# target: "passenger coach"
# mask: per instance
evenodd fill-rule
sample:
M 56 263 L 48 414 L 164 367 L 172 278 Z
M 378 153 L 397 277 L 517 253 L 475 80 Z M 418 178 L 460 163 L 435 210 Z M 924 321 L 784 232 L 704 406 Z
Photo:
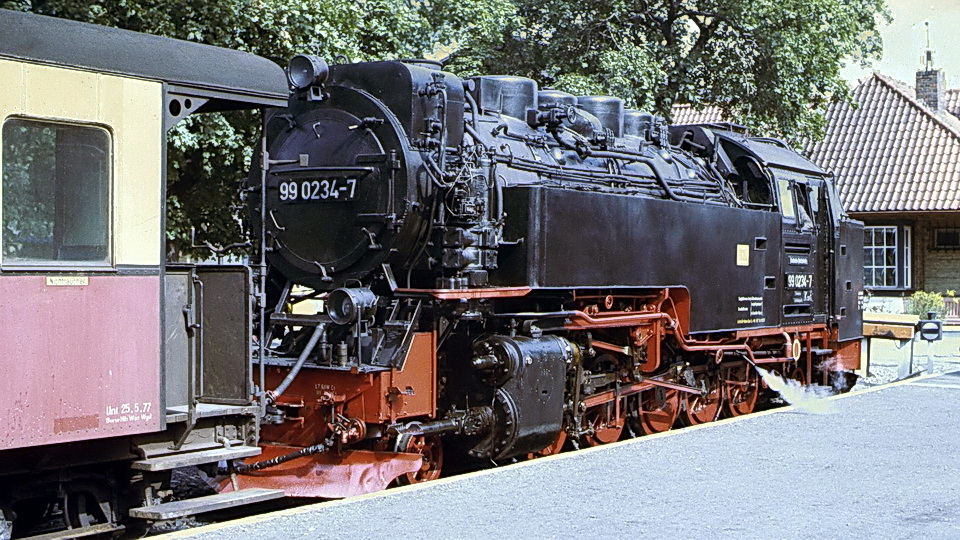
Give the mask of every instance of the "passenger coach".
M 222 287 L 244 288 L 249 278 L 244 269 L 210 271 L 186 266 L 166 272 L 164 224 L 167 133 L 181 120 L 194 113 L 284 105 L 287 91 L 284 73 L 276 64 L 250 54 L 35 15 L 0 10 L 0 165 L 2 172 L 0 223 L 0 454 L 0 509 L 15 535 L 29 534 L 32 525 L 60 514 L 65 536 L 114 529 L 129 499 L 148 506 L 130 513 L 140 517 L 158 517 L 156 504 L 167 492 L 170 469 L 256 455 L 257 407 L 252 406 L 248 347 L 249 323 L 244 316 L 224 322 L 234 334 L 232 344 L 219 339 L 216 326 L 204 319 L 203 304 L 216 302 Z M 232 295 L 239 308 L 221 303 L 213 307 L 244 314 L 245 295 Z M 254 498 L 280 495 L 259 491 Z M 132 493 L 119 493 L 132 484 Z

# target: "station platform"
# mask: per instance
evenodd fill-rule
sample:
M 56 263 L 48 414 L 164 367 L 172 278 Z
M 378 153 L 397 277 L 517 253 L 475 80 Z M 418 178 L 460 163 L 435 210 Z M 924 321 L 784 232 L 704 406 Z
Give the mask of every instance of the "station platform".
M 815 414 L 788 406 L 748 416 L 507 466 L 347 500 L 316 504 L 175 533 L 169 536 L 214 539 L 259 538 L 545 538 L 549 537 L 760 538 L 960 538 L 960 373 L 918 378 L 831 398 L 827 413 Z

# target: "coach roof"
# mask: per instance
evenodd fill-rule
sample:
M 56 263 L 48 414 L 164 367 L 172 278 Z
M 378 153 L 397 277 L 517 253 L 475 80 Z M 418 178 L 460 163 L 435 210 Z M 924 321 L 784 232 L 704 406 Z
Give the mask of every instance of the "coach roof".
M 163 81 L 189 93 L 210 98 L 208 110 L 266 106 L 286 106 L 288 89 L 284 70 L 272 61 L 249 53 L 163 37 L 51 17 L 0 9 L 0 57 L 4 57 Z

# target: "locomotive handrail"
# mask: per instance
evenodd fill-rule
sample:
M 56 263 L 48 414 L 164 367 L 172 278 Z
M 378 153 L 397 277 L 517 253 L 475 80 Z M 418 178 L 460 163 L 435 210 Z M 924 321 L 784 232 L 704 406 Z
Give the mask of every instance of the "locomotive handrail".
M 495 287 L 497 288 L 473 289 L 429 289 L 399 288 L 395 291 L 398 295 L 421 296 L 431 296 L 435 298 L 443 300 L 456 299 L 471 299 L 494 298 L 519 297 L 525 296 L 532 291 L 532 287 Z
M 367 174 L 372 174 L 377 171 L 375 167 L 363 166 L 326 166 L 302 167 L 295 165 L 296 166 L 280 167 L 271 168 L 270 175 L 294 175 L 300 173 L 306 174 L 309 173 L 332 173 L 357 172 Z
M 651 159 L 641 155 L 627 152 L 594 150 L 588 147 L 572 145 L 561 138 L 558 132 L 554 132 L 554 137 L 562 147 L 575 151 L 583 158 L 618 159 L 640 163 L 648 167 L 656 182 L 668 198 L 681 202 L 687 202 L 703 204 L 725 204 L 718 200 L 707 199 L 705 192 L 703 198 L 697 198 L 677 193 L 660 173 Z M 717 185 L 718 193 L 722 198 L 722 189 Z M 604 173 L 603 177 L 609 179 L 612 175 Z M 591 171 L 578 171 L 578 173 L 585 174 Z

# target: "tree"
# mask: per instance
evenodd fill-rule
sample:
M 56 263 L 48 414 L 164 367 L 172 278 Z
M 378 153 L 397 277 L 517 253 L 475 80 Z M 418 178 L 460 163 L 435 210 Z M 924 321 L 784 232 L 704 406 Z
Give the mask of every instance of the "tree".
M 444 50 L 459 42 L 472 42 L 479 34 L 497 34 L 514 8 L 509 0 L 463 0 L 456 2 L 409 2 L 402 0 L 315 1 L 311 0 L 109 0 L 0 0 L 0 8 L 27 11 L 252 52 L 284 65 L 292 55 L 305 52 L 315 53 L 329 60 L 342 59 L 358 61 L 415 57 Z M 257 140 L 258 118 L 254 113 L 239 112 L 190 117 L 176 127 L 169 136 L 168 161 L 168 245 L 171 258 L 195 252 L 189 248 L 191 229 L 197 230 L 197 239 L 223 245 L 233 243 L 246 236 L 238 218 L 244 211 L 239 196 L 239 187 L 246 176 Z
M 575 93 L 608 93 L 625 98 L 630 105 L 669 117 L 672 104 L 714 105 L 762 132 L 784 135 L 794 139 L 819 136 L 824 126 L 823 113 L 831 99 L 847 99 L 849 90 L 839 73 L 845 59 L 864 60 L 879 56 L 882 45 L 876 30 L 880 21 L 888 15 L 882 0 L 516 0 L 519 16 L 496 38 L 488 37 L 456 53 L 453 64 L 468 71 L 502 71 L 534 77 L 542 83 Z

